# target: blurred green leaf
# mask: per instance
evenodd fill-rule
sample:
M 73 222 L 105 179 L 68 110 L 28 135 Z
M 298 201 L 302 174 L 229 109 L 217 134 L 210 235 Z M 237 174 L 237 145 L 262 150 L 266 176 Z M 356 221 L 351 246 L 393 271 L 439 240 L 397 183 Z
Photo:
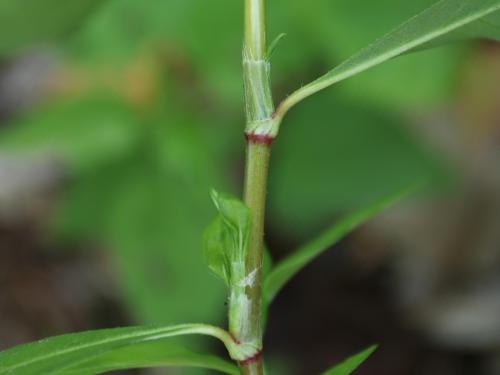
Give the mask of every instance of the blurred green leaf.
M 69 1 L 63 0 L 2 0 L 0 3 L 0 55 L 10 54 L 21 48 L 26 47 L 34 43 L 49 42 L 81 26 L 83 19 L 93 12 L 104 0 L 73 0 Z
M 0 133 L 0 147 L 5 151 L 30 154 L 36 157 L 50 157 L 60 161 L 74 169 L 92 169 L 101 164 L 122 158 L 128 154 L 136 147 L 141 129 L 135 114 L 123 101 L 107 96 L 90 96 L 83 99 L 74 99 L 43 106 L 28 113 L 24 114 L 10 122 Z
M 447 165 L 420 143 L 418 137 L 412 134 L 408 118 L 389 114 L 377 108 L 345 100 L 334 89 L 321 92 L 314 100 L 306 101 L 289 115 L 286 122 L 286 127 L 273 147 L 273 168 L 270 176 L 269 219 L 287 229 L 292 239 L 303 241 L 321 229 L 334 216 L 366 206 L 395 192 L 404 189 L 417 181 L 432 181 L 433 186 L 439 186 L 453 176 Z
M 135 344 L 131 347 L 126 347 L 110 351 L 100 355 L 91 360 L 78 365 L 74 369 L 65 370 L 65 374 L 70 375 L 92 375 L 121 369 L 163 367 L 171 366 L 180 367 L 199 367 L 214 370 L 233 375 L 238 375 L 239 371 L 236 366 L 218 357 L 211 355 L 197 353 L 178 345 L 167 342 L 145 342 Z
M 223 186 L 225 178 L 222 174 L 225 164 L 219 143 L 220 137 L 211 137 L 213 126 L 207 116 L 201 121 L 184 109 L 180 103 L 171 101 L 168 106 L 160 102 L 162 111 L 153 110 L 134 125 L 139 132 L 135 146 L 118 159 L 80 171 L 68 183 L 54 214 L 53 229 L 60 240 L 92 241 L 113 249 L 113 263 L 116 267 L 117 283 L 133 318 L 139 322 L 154 323 L 167 323 L 183 320 L 213 320 L 218 318 L 223 309 L 223 288 L 208 270 L 201 252 L 203 231 L 212 214 L 212 208 L 206 192 L 215 184 Z M 73 134 L 66 142 L 64 147 L 71 148 L 71 142 L 76 142 Z
M 85 241 L 106 242 L 108 234 L 109 219 L 116 194 L 123 188 L 122 184 L 127 182 L 131 169 L 130 165 L 134 165 L 138 162 L 132 155 L 100 167 L 80 172 L 74 180 L 66 184 L 60 193 L 53 212 L 49 229 L 57 241 L 69 243 Z
M 112 61 L 118 65 L 131 60 L 139 53 L 146 51 L 160 56 L 167 65 L 181 66 L 184 72 L 199 79 L 204 87 L 209 87 L 216 98 L 222 98 L 225 104 L 242 105 L 241 68 L 241 33 L 242 5 L 238 2 L 229 2 L 225 0 L 214 0 L 209 3 L 195 0 L 169 1 L 107 0 L 109 1 L 91 18 L 84 29 L 74 38 L 70 47 L 75 58 L 99 63 Z M 223 16 L 225 22 L 213 22 Z
M 124 354 L 132 352 L 133 357 L 141 352 L 135 353 L 136 344 L 140 350 L 144 350 L 141 343 L 161 343 L 164 339 L 176 336 L 197 334 L 213 336 L 223 341 L 230 349 L 233 340 L 229 333 L 217 327 L 201 324 L 183 324 L 175 326 L 139 327 L 131 327 L 99 330 L 68 334 L 54 337 L 23 345 L 18 346 L 0 353 L 0 374 L 45 375 L 60 374 L 80 364 L 84 364 L 89 360 L 113 359 L 112 350 L 128 348 Z M 164 352 L 164 360 L 169 360 L 169 352 Z M 142 358 L 136 357 L 138 361 L 147 360 L 147 356 Z M 213 359 L 205 363 L 210 366 L 214 363 Z M 203 359 L 198 356 L 197 360 Z
M 182 67 L 182 71 L 196 77 L 204 87 L 210 87 L 215 99 L 220 99 L 226 111 L 229 106 L 242 106 L 240 55 L 242 4 L 237 2 L 232 3 L 222 0 L 211 1 L 210 5 L 191 0 L 180 2 L 138 2 L 131 0 L 108 0 L 77 37 L 72 45 L 75 56 L 93 61 L 121 64 L 146 51 L 158 54 L 169 64 Z M 298 0 L 277 0 L 269 3 L 269 36 L 274 37 L 284 32 L 289 36 L 273 57 L 273 78 L 278 87 L 288 87 L 299 82 L 291 82 L 291 77 L 304 77 L 307 72 L 326 61 L 330 64 L 348 57 L 356 50 L 418 11 L 431 4 L 433 0 L 422 0 L 418 2 L 401 2 L 397 0 L 386 0 L 372 4 L 360 0 L 316 0 L 311 4 Z M 418 55 L 391 64 L 390 72 L 383 67 L 361 79 L 356 79 L 358 85 L 348 84 L 348 92 L 359 97 L 384 98 L 387 103 L 409 106 L 407 101 L 427 104 L 449 92 L 452 83 L 453 73 L 460 57 L 454 50 L 440 51 L 429 52 L 424 58 Z M 221 15 L 226 14 L 225 22 L 215 24 L 211 21 Z M 396 75 L 409 80 L 405 83 L 398 79 L 387 79 Z M 428 80 L 417 79 L 422 75 L 426 75 Z
M 109 208 L 107 228 L 107 241 L 113 248 L 121 280 L 120 285 L 126 297 L 126 302 L 130 310 L 138 320 L 148 322 L 165 322 L 182 320 L 214 320 L 222 309 L 222 289 L 206 268 L 200 249 L 203 229 L 209 218 L 209 204 L 199 200 L 193 187 L 187 184 L 176 176 L 153 165 L 142 162 L 132 166 L 127 176 L 121 181 Z
M 353 373 L 362 363 L 366 361 L 371 354 L 378 348 L 374 345 L 357 354 L 353 355 L 331 369 L 326 371 L 321 375 L 349 375 Z
M 452 32 L 460 32 L 460 28 L 467 27 L 466 35 L 475 37 L 484 36 L 491 36 L 490 24 L 492 20 L 485 17 L 495 14 L 500 9 L 500 0 L 441 0 L 362 50 L 323 76 L 292 93 L 281 105 L 281 113 L 285 113 L 290 108 L 305 98 L 335 83 L 355 75 L 393 58 L 413 50 L 422 48 L 428 43 L 436 44 L 441 37 L 445 37 Z
M 456 81 L 459 74 L 460 65 L 467 51 L 463 46 L 453 45 L 402 56 L 382 64 L 342 82 L 338 88 L 353 100 L 364 101 L 384 107 L 391 111 L 400 110 L 404 111 L 427 110 L 432 110 L 440 107 L 453 97 Z
M 264 278 L 268 277 L 267 276 L 270 272 L 273 266 L 273 263 L 272 258 L 269 251 L 267 247 L 265 247 L 264 250 L 263 256 L 263 260 L 262 277 Z
M 261 278 L 265 281 L 273 269 L 273 265 L 272 258 L 268 249 L 265 246 L 263 257 L 263 265 Z M 263 298 L 264 303 L 261 304 L 261 309 L 262 327 L 266 327 L 267 323 L 269 306 L 269 302 L 268 304 L 264 295 Z M 263 290 L 263 295 L 265 292 Z
M 381 211 L 399 200 L 403 196 L 408 194 L 408 188 L 405 191 L 394 194 L 359 210 L 338 221 L 319 236 L 294 252 L 276 265 L 270 272 L 264 282 L 263 291 L 264 299 L 271 302 L 284 285 L 298 272 L 313 260 L 357 227 L 373 217 Z

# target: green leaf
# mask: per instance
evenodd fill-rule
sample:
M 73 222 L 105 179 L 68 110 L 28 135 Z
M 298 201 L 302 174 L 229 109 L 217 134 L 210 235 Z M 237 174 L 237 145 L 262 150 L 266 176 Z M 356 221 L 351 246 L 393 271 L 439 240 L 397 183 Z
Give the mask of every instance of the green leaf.
M 228 232 L 221 218 L 217 217 L 207 228 L 204 235 L 204 254 L 209 267 L 216 275 L 218 275 L 229 287 L 231 278 L 231 268 L 230 259 L 226 250 L 231 247 L 231 236 Z
M 398 56 L 414 50 L 433 46 L 451 40 L 460 39 L 464 37 L 481 37 L 500 38 L 500 31 L 494 31 L 499 25 L 499 16 L 497 12 L 500 8 L 500 0 L 441 0 L 435 4 L 362 50 L 323 76 L 296 91 L 283 101 L 277 111 L 281 117 L 293 106 L 307 97 L 335 83 L 360 73 L 366 70 Z
M 148 155 L 144 153 L 135 160 L 123 160 L 123 172 L 118 174 L 112 168 L 106 171 L 111 179 L 108 183 L 115 188 L 109 193 L 103 190 L 102 194 L 110 198 L 100 207 L 101 198 L 97 199 L 92 204 L 96 225 L 104 216 L 105 228 L 94 228 L 94 233 L 105 231 L 103 239 L 111 247 L 121 291 L 126 298 L 125 302 L 134 319 L 147 323 L 166 323 L 179 320 L 202 321 L 217 319 L 223 306 L 224 290 L 218 281 L 207 271 L 204 258 L 200 251 L 200 242 L 206 222 L 210 219 L 211 207 L 206 198 L 206 191 L 213 182 L 211 178 L 197 180 L 198 186 L 185 181 L 171 169 L 159 167 L 155 161 L 151 161 Z
M 9 123 L 7 127 L 0 132 L 0 146 L 4 152 L 23 153 L 39 157 L 51 157 L 74 169 L 92 169 L 99 165 L 121 158 L 129 154 L 137 144 L 141 130 L 140 125 L 134 112 L 121 99 L 106 95 L 99 94 L 83 98 L 67 100 L 41 107 L 20 116 Z
M 280 224 L 282 230 L 288 231 L 290 240 L 296 243 L 304 243 L 332 222 L 332 218 L 358 209 L 411 185 L 416 181 L 432 181 L 433 188 L 440 186 L 451 179 L 453 174 L 445 164 L 408 131 L 409 126 L 405 117 L 387 113 L 371 106 L 364 106 L 341 97 L 338 86 L 320 93 L 296 108 L 286 119 L 287 129 L 281 136 L 283 140 L 273 145 L 273 172 L 270 177 L 269 211 L 273 221 Z M 310 126 L 313 122 L 315 129 L 312 136 Z M 328 113 L 336 113 L 333 119 Z
M 4 0 L 0 2 L 0 55 L 3 55 L 14 52 L 21 47 L 25 47 L 33 43 L 47 42 L 55 39 L 66 33 L 72 31 L 80 25 L 83 19 L 102 3 L 105 0 L 74 0 L 70 1 L 62 0 Z
M 275 266 L 264 282 L 263 292 L 265 300 L 271 302 L 284 285 L 299 271 L 314 259 L 357 227 L 365 222 L 374 216 L 382 210 L 400 199 L 415 188 L 411 188 L 385 198 L 371 205 L 351 214 L 337 222 L 318 237 L 293 253 Z
M 263 260 L 262 273 L 261 278 L 262 276 L 262 280 L 267 280 L 266 279 L 272 270 L 273 263 L 272 258 L 269 251 L 267 247 L 264 247 Z M 261 306 L 261 311 L 262 327 L 266 328 L 268 316 L 269 304 L 267 303 L 262 303 Z
M 270 273 L 272 269 L 273 261 L 269 251 L 267 247 L 264 247 L 263 260 L 262 273 L 262 277 L 265 278 L 266 278 L 269 273 Z
M 348 375 L 355 371 L 377 348 L 376 344 L 368 348 L 363 351 L 348 358 L 339 364 L 323 373 L 322 375 Z
M 72 50 L 82 57 L 107 63 L 111 61 L 121 63 L 124 57 L 134 62 L 134 53 L 148 49 L 156 55 L 165 56 L 166 65 L 176 64 L 182 61 L 181 65 L 200 73 L 200 79 L 203 85 L 210 88 L 217 98 L 222 95 L 225 104 L 242 105 L 242 85 L 240 85 L 240 54 L 234 53 L 240 49 L 241 39 L 240 21 L 243 7 L 237 2 L 229 2 L 225 0 L 213 0 L 209 3 L 196 0 L 165 1 L 109 0 L 89 21 L 81 33 L 72 39 L 73 43 Z M 227 15 L 225 22 L 213 23 L 222 13 Z M 209 29 L 210 33 L 203 32 Z
M 221 218 L 226 226 L 237 232 L 238 236 L 238 243 L 243 242 L 247 240 L 248 233 L 250 226 L 250 214 L 248 209 L 239 199 L 227 194 L 219 193 L 212 189 L 211 195 L 214 203 L 219 212 Z
M 162 112 L 141 117 L 134 127 L 140 132 L 139 141 L 131 153 L 109 163 L 102 163 L 92 169 L 86 169 L 69 181 L 55 213 L 54 229 L 61 240 L 97 243 L 109 256 L 119 292 L 132 320 L 141 324 L 167 324 L 180 321 L 216 321 L 224 309 L 225 288 L 207 269 L 205 260 L 199 246 L 206 224 L 213 216 L 213 207 L 206 193 L 214 184 L 224 185 L 222 146 L 218 148 L 220 137 L 212 137 L 212 124 L 190 113 L 178 102 L 170 101 L 168 107 L 162 102 Z M 204 345 L 191 338 L 183 338 L 196 350 L 204 349 Z
M 322 65 L 335 66 L 409 18 L 434 4 L 437 0 L 402 1 L 398 0 L 385 0 L 373 2 L 362 0 L 316 0 L 312 2 L 276 0 L 269 4 L 277 8 L 279 14 L 289 12 L 287 24 L 274 26 L 275 18 L 270 26 L 270 34 L 286 31 L 297 48 L 285 48 L 275 55 L 273 66 L 273 77 L 286 81 L 288 86 L 296 83 L 290 81 L 290 76 L 297 76 L 297 71 L 291 72 L 285 66 L 292 64 L 297 67 L 311 67 L 311 60 L 322 61 Z M 356 77 L 338 86 L 343 92 L 356 100 L 359 106 L 361 100 L 389 108 L 393 113 L 395 109 L 412 110 L 429 107 L 448 99 L 455 86 L 456 73 L 462 59 L 464 46 L 457 45 L 447 48 L 433 49 L 425 53 L 413 54 L 380 66 Z M 296 50 L 309 56 L 309 61 L 298 62 L 290 61 L 290 50 Z M 285 74 L 281 71 L 285 67 Z
M 145 342 L 111 351 L 98 356 L 91 360 L 83 363 L 70 370 L 65 371 L 65 375 L 91 375 L 121 369 L 163 367 L 169 366 L 198 367 L 216 370 L 228 374 L 235 375 L 239 374 L 238 368 L 234 365 L 218 357 L 211 355 L 197 353 L 178 345 L 168 342 Z
M 221 194 L 213 190 L 212 193 L 212 198 L 219 212 L 215 220 L 210 224 L 205 233 L 204 238 L 204 253 L 211 270 L 224 280 L 228 286 L 237 285 L 245 276 L 245 261 L 251 220 L 250 213 L 247 207 L 238 199 L 226 194 Z
M 0 353 L 0 374 L 39 375 L 59 374 L 78 365 L 94 359 L 98 361 L 101 356 L 107 356 L 112 350 L 131 348 L 146 342 L 153 344 L 161 340 L 175 336 L 197 334 L 213 336 L 223 341 L 232 356 L 239 356 L 238 346 L 228 332 L 220 328 L 203 324 L 183 324 L 174 326 L 146 327 L 131 327 L 82 332 L 57 336 L 13 348 Z
M 229 195 L 218 193 L 212 190 L 212 198 L 219 212 L 218 216 L 206 231 L 204 238 L 204 252 L 210 268 L 224 280 L 229 290 L 229 309 L 229 329 L 236 337 L 240 338 L 240 334 L 249 318 L 251 304 L 246 291 L 248 287 L 254 284 L 258 269 L 246 270 L 246 260 L 249 234 L 251 227 L 251 217 L 249 209 L 239 200 Z M 254 340 L 244 342 L 257 353 L 261 348 L 261 342 Z M 268 258 L 265 263 L 270 263 Z

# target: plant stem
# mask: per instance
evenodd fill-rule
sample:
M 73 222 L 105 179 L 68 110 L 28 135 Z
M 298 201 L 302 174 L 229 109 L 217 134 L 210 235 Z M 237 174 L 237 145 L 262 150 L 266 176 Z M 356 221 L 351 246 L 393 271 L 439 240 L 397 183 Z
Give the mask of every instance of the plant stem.
M 254 361 L 247 364 L 243 365 L 240 364 L 240 371 L 241 375 L 262 375 L 263 373 L 263 365 L 261 360 L 259 359 L 258 361 Z
M 255 342 L 262 343 L 261 309 L 261 274 L 263 258 L 264 228 L 265 202 L 267 187 L 268 168 L 270 153 L 270 145 L 265 143 L 253 142 L 250 137 L 247 145 L 246 162 L 245 182 L 244 189 L 244 202 L 250 210 L 252 217 L 252 226 L 249 238 L 249 242 L 246 263 L 246 274 L 253 273 L 255 276 L 253 284 L 248 286 L 245 293 L 250 303 L 248 316 L 248 320 L 244 326 L 244 330 L 240 332 L 238 339 L 244 342 Z M 246 363 L 240 363 L 241 373 L 246 374 L 258 375 L 262 374 L 261 356 L 259 354 L 255 359 Z
M 245 0 L 245 10 L 244 41 L 245 47 L 249 53 L 250 57 L 255 60 L 263 60 L 266 56 L 266 43 L 265 0 Z
M 245 0 L 245 16 L 243 58 L 243 70 L 245 89 L 246 131 L 247 141 L 245 175 L 243 199 L 250 211 L 252 219 L 252 225 L 249 237 L 245 267 L 247 275 L 252 275 L 253 282 L 246 287 L 245 293 L 248 306 L 245 323 L 235 333 L 236 339 L 242 342 L 255 343 L 258 348 L 262 348 L 261 303 L 261 274 L 263 258 L 265 203 L 266 198 L 268 171 L 270 152 L 270 146 L 274 137 L 272 113 L 274 112 L 270 86 L 270 66 L 266 57 L 265 0 Z M 260 351 L 253 357 L 239 363 L 241 375 L 263 375 L 263 369 Z

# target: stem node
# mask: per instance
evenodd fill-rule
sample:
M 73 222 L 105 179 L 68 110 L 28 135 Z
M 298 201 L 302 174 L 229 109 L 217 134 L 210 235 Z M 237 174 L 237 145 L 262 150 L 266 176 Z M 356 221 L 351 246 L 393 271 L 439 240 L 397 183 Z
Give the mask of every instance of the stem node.
M 260 144 L 268 146 L 270 146 L 273 142 L 275 138 L 273 136 L 265 134 L 245 133 L 245 137 L 248 143 L 251 144 Z

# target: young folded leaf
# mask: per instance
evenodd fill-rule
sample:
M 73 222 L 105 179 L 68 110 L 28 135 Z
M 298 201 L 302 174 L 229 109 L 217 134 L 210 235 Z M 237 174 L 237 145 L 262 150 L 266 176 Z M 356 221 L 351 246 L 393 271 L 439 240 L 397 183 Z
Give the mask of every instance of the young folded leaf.
M 249 209 L 238 199 L 226 194 L 222 194 L 212 191 L 212 198 L 219 212 L 218 216 L 206 230 L 204 238 L 204 252 L 210 268 L 225 281 L 229 288 L 229 331 L 240 339 L 240 332 L 244 331 L 250 315 L 250 302 L 246 293 L 246 288 L 254 284 L 256 269 L 247 274 L 246 265 L 246 259 L 249 235 L 251 227 L 251 217 Z M 254 346 L 257 352 L 260 348 L 260 342 L 246 342 L 250 346 Z
M 79 364 L 84 364 L 105 354 L 120 349 L 131 348 L 146 342 L 153 344 L 170 337 L 195 334 L 206 335 L 220 339 L 226 346 L 232 358 L 236 360 L 241 360 L 255 354 L 254 348 L 237 343 L 228 332 L 220 328 L 204 324 L 183 324 L 174 326 L 146 327 L 132 327 L 109 329 L 76 333 L 53 337 L 28 344 L 18 346 L 0 353 L 0 375 L 8 374 L 25 375 L 52 375 L 65 373 Z
M 264 281 L 263 295 L 266 302 L 270 303 L 285 284 L 298 272 L 315 258 L 332 246 L 350 232 L 373 217 L 381 211 L 416 189 L 411 188 L 384 198 L 367 207 L 355 212 L 340 220 L 315 239 L 293 253 L 275 266 Z
M 362 50 L 323 76 L 296 91 L 283 101 L 276 111 L 275 116 L 282 118 L 287 111 L 296 104 L 307 97 L 335 83 L 355 75 L 393 58 L 411 51 L 432 47 L 449 41 L 472 37 L 480 37 L 500 39 L 500 0 L 441 0 Z
M 377 346 L 374 345 L 348 358 L 339 364 L 323 373 L 322 375 L 350 375 L 376 350 Z
M 238 199 L 229 195 L 219 193 L 213 190 L 211 196 L 218 211 L 218 215 L 208 227 L 204 235 L 204 253 L 211 270 L 224 280 L 226 284 L 230 287 L 241 282 L 245 275 L 245 268 L 244 264 L 247 250 L 249 232 L 251 220 L 248 208 Z
M 181 346 L 168 342 L 145 342 L 111 351 L 98 356 L 87 362 L 82 363 L 75 367 L 75 369 L 66 370 L 64 375 L 83 375 L 98 374 L 116 370 L 137 368 L 182 367 L 199 367 L 219 371 L 226 374 L 235 375 L 239 374 L 238 368 L 233 364 L 213 355 L 196 353 Z
M 231 243 L 232 241 L 230 232 L 225 225 L 219 214 L 207 228 L 204 234 L 204 254 L 210 269 L 225 282 L 228 287 L 230 286 L 231 274 L 231 264 L 230 257 L 226 251 L 228 248 L 232 248 Z

